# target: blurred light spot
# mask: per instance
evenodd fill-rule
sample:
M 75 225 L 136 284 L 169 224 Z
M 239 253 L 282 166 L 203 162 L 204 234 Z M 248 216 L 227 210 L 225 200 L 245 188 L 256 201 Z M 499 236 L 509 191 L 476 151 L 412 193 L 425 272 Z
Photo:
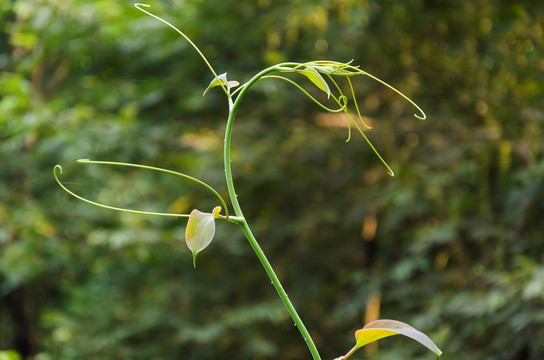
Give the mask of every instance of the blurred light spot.
M 531 52 L 535 50 L 534 45 L 532 41 L 528 39 L 526 39 L 523 43 L 522 47 L 525 52 Z
M 315 49 L 320 52 L 324 52 L 327 51 L 328 47 L 328 42 L 324 39 L 318 39 L 315 43 Z
M 419 137 L 417 134 L 413 133 L 410 133 L 406 135 L 405 141 L 407 146 L 411 148 L 415 147 L 418 145 L 419 141 Z
M 378 320 L 380 316 L 381 293 L 377 292 L 373 292 L 369 297 L 367 303 L 365 314 L 364 323 L 367 324 L 372 321 Z M 378 350 L 378 342 L 374 342 L 370 343 L 365 346 L 365 351 L 367 355 L 371 355 Z
M 370 111 L 372 111 L 378 108 L 380 104 L 380 99 L 378 95 L 374 94 L 373 95 L 367 96 L 367 98 L 365 100 L 365 108 L 369 110 Z
M 375 237 L 377 229 L 377 220 L 376 216 L 372 215 L 371 216 L 367 216 L 364 220 L 362 230 L 362 236 L 365 241 L 372 241 Z
M 266 37 L 267 42 L 267 46 L 270 48 L 275 49 L 281 44 L 281 40 L 278 32 L 276 31 L 272 31 L 274 32 L 269 32 Z
M 181 135 L 180 139 L 183 144 L 188 147 L 203 151 L 206 150 L 210 150 L 218 148 L 221 146 L 221 140 L 210 130 L 206 129 L 196 133 L 189 133 Z
M 440 270 L 445 268 L 449 260 L 449 256 L 448 252 L 444 251 L 440 252 L 439 252 L 435 258 L 434 263 L 435 268 L 440 269 Z
M 525 287 L 523 291 L 523 297 L 525 300 L 538 299 L 542 299 L 544 292 L 544 268 L 540 267 L 535 270 L 533 274 L 532 278 Z
M 12 34 L 11 33 L 10 43 L 12 46 L 17 47 L 21 47 L 30 50 L 34 47 L 38 40 L 38 38 L 36 34 L 30 33 L 23 33 L 17 32 Z
M 499 149 L 499 167 L 502 174 L 506 174 L 506 173 L 510 167 L 511 163 L 511 160 L 512 146 L 511 142 L 507 140 L 503 140 L 500 142 Z
M 342 112 L 343 113 L 321 113 L 316 116 L 316 122 L 318 126 L 325 127 L 348 128 L 348 123 L 346 115 Z M 374 119 L 367 117 L 363 117 L 364 122 L 371 127 L 373 126 Z M 354 113 L 350 112 L 350 116 L 356 121 L 358 121 L 358 115 Z M 351 122 L 349 124 L 350 127 L 355 129 L 355 125 Z M 365 131 L 369 131 L 369 129 L 362 127 Z
M 476 104 L 476 111 L 478 115 L 483 116 L 488 112 L 488 107 L 487 103 L 482 100 L 478 100 Z
M 296 28 L 292 27 L 291 27 L 287 29 L 286 34 L 286 38 L 289 43 L 296 43 L 298 39 L 298 31 Z
M 286 60 L 282 52 L 274 50 L 275 51 L 267 51 L 264 56 L 264 62 L 269 65 L 272 65 L 280 63 L 286 61 Z
M 448 24 L 446 21 L 442 20 L 441 20 L 436 23 L 436 29 L 439 34 L 444 35 L 448 32 Z
M 520 55 L 516 56 L 516 65 L 517 65 L 523 68 L 524 66 L 525 68 L 528 64 L 528 61 L 526 57 L 526 56 L 519 54 Z
M 312 25 L 318 29 L 322 30 L 327 28 L 328 22 L 328 14 L 326 9 L 322 7 L 316 7 L 313 12 L 307 19 L 311 25 Z
M 480 26 L 481 30 L 485 33 L 489 33 L 492 29 L 492 22 L 490 18 L 482 18 L 480 21 Z
M 181 196 L 174 200 L 169 206 L 167 211 L 171 213 L 182 214 L 191 212 L 190 211 L 191 201 L 190 197 L 186 196 Z

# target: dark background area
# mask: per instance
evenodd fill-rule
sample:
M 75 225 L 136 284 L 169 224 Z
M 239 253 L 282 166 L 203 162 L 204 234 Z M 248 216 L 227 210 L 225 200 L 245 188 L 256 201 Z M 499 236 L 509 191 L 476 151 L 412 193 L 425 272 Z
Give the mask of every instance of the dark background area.
M 414 108 L 388 89 L 363 76 L 352 79 L 363 115 L 374 127 L 366 132 L 397 175 L 391 178 L 363 139 L 354 135 L 348 144 L 344 119 L 328 115 L 289 84 L 268 80 L 256 85 L 241 107 L 233 132 L 233 169 L 243 211 L 325 359 L 340 357 L 354 345 L 353 333 L 373 314 L 406 322 L 427 333 L 444 352 L 443 359 L 486 360 L 534 360 L 544 358 L 544 190 L 543 177 L 544 3 L 489 0 L 457 1 L 359 1 L 351 0 L 239 1 L 152 1 L 150 10 L 181 28 L 201 48 L 216 69 L 243 83 L 262 68 L 282 61 L 349 60 L 404 92 L 427 112 L 427 121 L 414 119 Z M 238 227 L 220 221 L 214 243 L 200 255 L 196 270 L 184 241 L 185 220 L 116 213 L 77 201 L 57 186 L 52 173 L 55 163 L 64 166 L 63 182 L 78 193 L 104 203 L 144 210 L 186 212 L 196 207 L 208 212 L 217 204 L 212 194 L 175 177 L 145 171 L 75 164 L 78 158 L 130 162 L 168 168 L 203 179 L 226 195 L 222 162 L 223 132 L 226 120 L 226 100 L 219 89 L 201 96 L 212 76 L 192 48 L 171 29 L 138 11 L 130 1 L 73 0 L 3 0 L 0 7 L 0 350 L 17 350 L 24 359 L 310 359 L 309 352 Z M 434 356 L 412 340 L 396 337 L 381 341 L 379 348 L 358 352 L 352 359 L 430 359 Z

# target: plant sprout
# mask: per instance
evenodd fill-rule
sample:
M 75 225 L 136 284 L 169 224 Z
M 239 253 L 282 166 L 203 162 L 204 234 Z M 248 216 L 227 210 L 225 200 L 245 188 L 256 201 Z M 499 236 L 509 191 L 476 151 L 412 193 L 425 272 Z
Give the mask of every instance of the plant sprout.
M 335 61 L 285 62 L 271 66 L 259 72 L 243 84 L 227 78 L 227 73 L 218 74 L 198 47 L 180 30 L 170 23 L 146 10 L 150 6 L 145 4 L 134 4 L 137 9 L 169 26 L 182 36 L 195 50 L 209 69 L 213 77 L 204 94 L 216 87 L 220 87 L 227 97 L 229 111 L 225 130 L 223 156 L 226 183 L 230 204 L 234 211 L 234 215 L 229 215 L 227 203 L 220 194 L 205 182 L 185 174 L 170 170 L 136 164 L 80 159 L 77 163 L 136 167 L 148 170 L 158 171 L 178 176 L 197 183 L 213 193 L 217 197 L 218 205 L 210 212 L 205 212 L 195 209 L 189 214 L 161 213 L 127 209 L 99 203 L 81 197 L 64 186 L 59 179 L 63 167 L 55 165 L 53 172 L 55 179 L 62 188 L 71 195 L 85 202 L 107 209 L 138 214 L 188 218 L 186 233 L 186 242 L 193 255 L 193 264 L 196 268 L 196 256 L 212 242 L 215 232 L 215 219 L 224 220 L 239 225 L 278 293 L 284 305 L 305 341 L 314 360 L 322 360 L 310 335 L 251 230 L 241 209 L 234 185 L 231 164 L 231 142 L 234 120 L 242 100 L 254 84 L 263 80 L 283 80 L 294 86 L 324 110 L 335 113 L 343 112 L 346 117 L 348 131 L 347 142 L 352 138 L 351 125 L 355 128 L 369 145 L 378 158 L 384 165 L 390 175 L 394 175 L 393 171 L 369 140 L 365 134 L 363 128 L 370 128 L 363 120 L 355 98 L 351 78 L 357 76 L 366 76 L 382 84 L 398 94 L 415 107 L 419 113 L 414 115 L 422 120 L 427 117 L 421 108 L 401 92 L 385 82 L 353 65 L 351 61 L 343 63 Z M 426 335 L 407 324 L 393 320 L 377 320 L 370 323 L 355 333 L 356 345 L 347 353 L 335 360 L 346 360 L 359 348 L 369 343 L 385 337 L 400 334 L 411 338 L 422 344 L 439 357 L 442 352 Z M 306 88 L 294 80 L 284 75 L 291 74 L 295 77 L 306 78 L 326 95 L 328 99 L 336 107 L 329 107 L 311 95 Z M 343 93 L 336 79 L 346 79 L 350 90 L 349 96 Z M 351 97 L 356 111 L 356 118 L 347 110 Z M 226 215 L 219 214 L 223 208 Z

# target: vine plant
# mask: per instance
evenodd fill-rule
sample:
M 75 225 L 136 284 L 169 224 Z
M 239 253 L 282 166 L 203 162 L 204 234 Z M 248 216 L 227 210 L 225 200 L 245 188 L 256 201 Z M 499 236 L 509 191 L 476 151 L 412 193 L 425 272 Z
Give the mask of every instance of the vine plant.
M 305 95 L 326 111 L 336 113 L 343 112 L 346 116 L 348 135 L 346 142 L 350 140 L 352 126 L 359 132 L 385 167 L 390 175 L 395 174 L 363 132 L 363 127 L 370 128 L 363 120 L 359 110 L 350 78 L 357 76 L 366 76 L 382 84 L 398 94 L 415 107 L 419 113 L 416 117 L 423 120 L 427 117 L 421 108 L 401 92 L 385 82 L 353 65 L 349 62 L 344 63 L 335 61 L 322 60 L 302 63 L 286 62 L 269 67 L 259 72 L 244 84 L 228 79 L 226 73 L 218 74 L 204 55 L 188 36 L 169 22 L 146 10 L 150 5 L 136 3 L 135 8 L 169 26 L 182 36 L 195 50 L 213 75 L 213 79 L 204 93 L 215 87 L 220 87 L 226 96 L 228 103 L 228 114 L 224 142 L 224 168 L 229 199 L 235 215 L 229 214 L 227 203 L 219 193 L 206 183 L 188 175 L 170 170 L 136 164 L 80 159 L 77 163 L 136 167 L 173 174 L 195 182 L 209 190 L 217 197 L 219 204 L 209 213 L 194 209 L 190 214 L 162 213 L 125 209 L 95 202 L 82 197 L 69 190 L 59 179 L 62 169 L 61 165 L 56 165 L 53 171 L 56 181 L 66 192 L 83 201 L 107 209 L 139 214 L 188 218 L 185 237 L 187 246 L 191 251 L 195 268 L 197 255 L 212 242 L 215 232 L 215 220 L 223 220 L 239 225 L 270 279 L 283 303 L 307 345 L 313 360 L 322 360 L 318 351 L 311 336 L 288 296 L 274 270 L 253 234 L 243 213 L 236 194 L 231 166 L 231 137 L 236 114 L 244 97 L 254 84 L 261 80 L 274 79 L 285 81 L 296 87 Z M 428 336 L 405 323 L 394 320 L 377 320 L 369 323 L 355 333 L 356 345 L 344 355 L 334 360 L 346 360 L 359 348 L 369 343 L 385 337 L 400 334 L 416 340 L 439 357 L 442 352 Z M 319 89 L 324 92 L 336 107 L 331 109 L 311 95 L 302 85 L 284 75 L 289 73 L 307 78 Z M 342 78 L 347 81 L 356 115 L 356 120 L 348 108 L 349 98 L 343 92 L 335 79 Z M 225 214 L 221 214 L 223 207 Z

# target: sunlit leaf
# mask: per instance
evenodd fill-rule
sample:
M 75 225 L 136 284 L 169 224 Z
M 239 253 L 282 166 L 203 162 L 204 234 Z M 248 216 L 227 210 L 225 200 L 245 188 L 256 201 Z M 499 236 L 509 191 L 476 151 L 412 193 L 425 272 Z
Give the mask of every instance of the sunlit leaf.
M 215 232 L 215 219 L 221 210 L 221 206 L 218 206 L 213 209 L 212 213 L 205 213 L 195 209 L 191 212 L 189 218 L 186 229 L 186 242 L 193 255 L 193 266 L 196 267 L 196 258 L 197 254 L 208 246 L 213 239 Z
M 227 88 L 227 92 L 231 93 L 230 92 L 230 89 L 235 87 L 239 85 L 239 81 L 228 81 L 227 78 L 227 73 L 224 73 L 219 75 L 211 81 L 209 85 L 206 89 L 203 94 L 204 95 L 212 88 L 218 86 L 226 86 Z
M 363 346 L 380 339 L 399 334 L 410 338 L 418 342 L 430 350 L 437 355 L 437 359 L 443 353 L 428 336 L 407 324 L 396 320 L 377 320 L 367 324 L 364 328 L 357 330 L 355 334 L 356 340 L 356 345 L 348 354 L 340 358 L 344 360 L 353 354 L 354 351 Z
M 304 75 L 310 80 L 320 89 L 326 93 L 329 98 L 330 96 L 330 92 L 331 92 L 327 82 L 325 80 L 322 76 L 317 70 L 312 67 L 306 67 L 303 69 L 297 69 L 296 71 Z

